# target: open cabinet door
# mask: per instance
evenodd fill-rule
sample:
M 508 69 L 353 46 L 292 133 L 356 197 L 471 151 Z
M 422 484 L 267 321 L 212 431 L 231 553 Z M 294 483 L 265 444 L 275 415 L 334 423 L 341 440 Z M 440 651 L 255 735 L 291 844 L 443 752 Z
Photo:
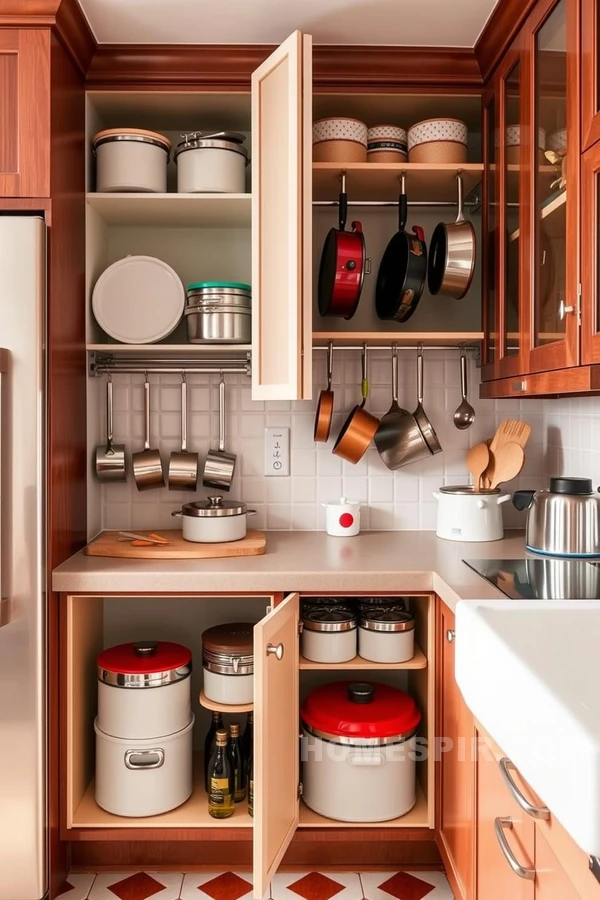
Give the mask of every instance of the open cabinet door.
M 254 795 L 253 872 L 255 899 L 262 900 L 298 825 L 299 815 L 299 641 L 298 631 L 299 611 L 299 595 L 294 592 L 254 627 Z
M 252 398 L 256 400 L 290 400 L 311 399 L 312 393 L 312 38 L 296 31 L 252 74 Z

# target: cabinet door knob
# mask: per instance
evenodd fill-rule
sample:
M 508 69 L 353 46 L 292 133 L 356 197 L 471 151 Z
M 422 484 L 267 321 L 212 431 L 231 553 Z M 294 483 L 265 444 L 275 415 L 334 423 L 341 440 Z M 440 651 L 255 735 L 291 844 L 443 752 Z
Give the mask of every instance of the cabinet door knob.
M 282 660 L 284 653 L 284 645 L 281 643 L 274 645 L 269 643 L 266 648 L 267 656 L 274 655 L 277 660 Z
M 446 637 L 448 642 L 451 643 L 454 641 L 455 637 L 455 631 L 451 629 L 448 629 L 446 633 Z
M 575 311 L 575 305 L 566 305 L 563 299 L 559 305 L 558 314 L 560 322 L 564 320 L 567 314 L 573 314 Z

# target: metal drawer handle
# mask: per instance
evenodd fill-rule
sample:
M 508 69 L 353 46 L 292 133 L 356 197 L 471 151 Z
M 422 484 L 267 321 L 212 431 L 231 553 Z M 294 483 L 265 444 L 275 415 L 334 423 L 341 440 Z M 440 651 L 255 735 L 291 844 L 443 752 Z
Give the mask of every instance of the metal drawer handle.
M 284 645 L 281 643 L 275 645 L 268 643 L 266 650 L 267 656 L 274 655 L 277 660 L 282 660 L 284 653 Z
M 129 750 L 125 752 L 124 759 L 126 768 L 131 769 L 143 769 L 147 770 L 160 768 L 164 763 L 165 757 L 165 753 L 163 749 L 158 748 L 143 751 L 135 750 Z
M 494 821 L 495 834 L 503 854 L 504 855 L 512 870 L 517 876 L 526 880 L 535 880 L 535 868 L 521 866 L 514 855 L 509 845 L 504 832 L 505 829 L 510 830 L 513 828 L 513 820 L 509 817 L 497 817 Z
M 520 790 L 512 776 L 510 770 L 518 771 L 509 758 L 505 757 L 500 759 L 499 764 L 500 770 L 504 780 L 511 794 L 520 807 L 531 817 L 538 819 L 546 820 L 550 818 L 550 812 L 548 808 L 544 806 L 540 807 L 535 806 L 530 803 Z
M 455 638 L 455 630 L 448 629 L 446 633 L 446 638 L 449 643 L 453 642 Z

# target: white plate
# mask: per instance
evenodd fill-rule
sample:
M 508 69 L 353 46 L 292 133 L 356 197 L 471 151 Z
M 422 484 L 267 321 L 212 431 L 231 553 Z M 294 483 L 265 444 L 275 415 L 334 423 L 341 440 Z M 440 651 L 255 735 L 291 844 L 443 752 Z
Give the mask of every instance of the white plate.
M 92 308 L 97 322 L 108 335 L 118 341 L 128 344 L 143 344 L 157 342 L 171 333 L 178 325 L 183 315 L 185 304 L 185 290 L 180 278 L 172 268 L 160 259 L 148 256 L 128 256 L 115 263 L 105 270 L 95 285 L 92 298 Z

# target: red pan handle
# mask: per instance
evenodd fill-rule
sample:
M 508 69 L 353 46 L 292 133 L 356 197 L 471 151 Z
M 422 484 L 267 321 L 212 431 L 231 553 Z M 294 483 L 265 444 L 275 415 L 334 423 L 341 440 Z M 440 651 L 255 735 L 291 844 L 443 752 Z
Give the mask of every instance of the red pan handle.
M 420 226 L 413 226 L 412 230 L 415 235 L 418 239 L 419 241 L 424 242 L 425 237 L 424 234 L 424 229 Z
M 358 233 L 362 233 L 362 223 L 359 221 L 352 221 L 351 226 L 353 231 Z

